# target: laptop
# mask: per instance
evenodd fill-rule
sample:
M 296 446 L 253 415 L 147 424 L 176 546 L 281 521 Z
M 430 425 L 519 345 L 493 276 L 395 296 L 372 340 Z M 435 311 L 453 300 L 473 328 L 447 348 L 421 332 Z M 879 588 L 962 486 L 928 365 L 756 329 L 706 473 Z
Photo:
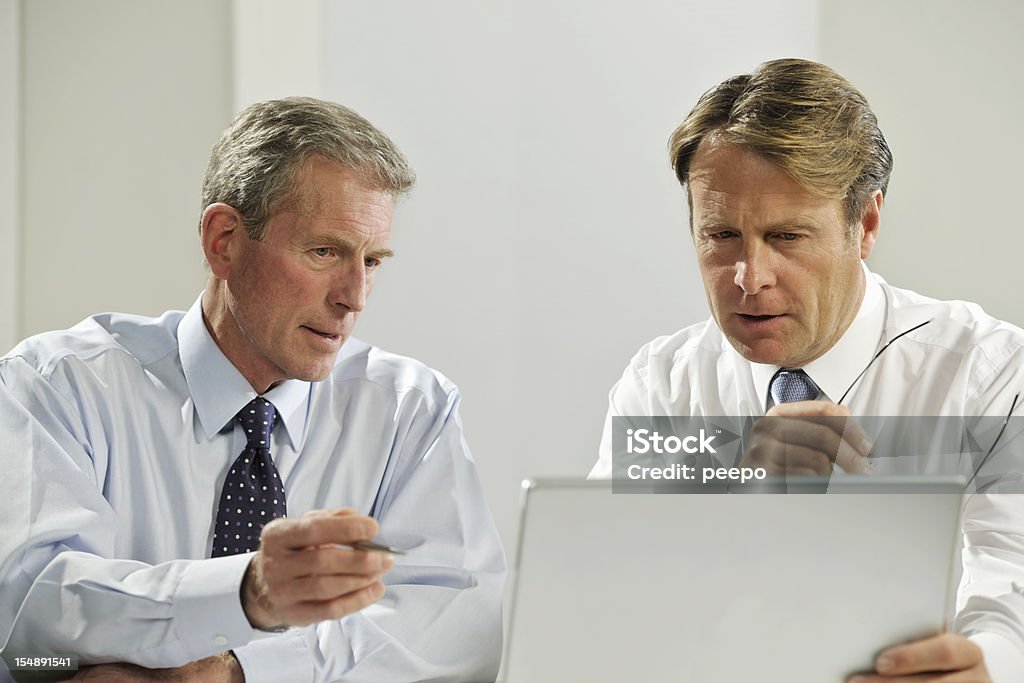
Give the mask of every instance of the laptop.
M 743 493 L 700 495 L 697 487 L 667 495 L 612 493 L 612 482 L 553 479 L 524 480 L 518 551 L 512 577 L 513 597 L 500 681 L 507 683 L 731 683 L 754 680 L 818 683 L 841 682 L 854 672 L 869 670 L 875 656 L 888 645 L 940 632 L 953 600 L 952 578 L 964 484 L 960 477 L 899 478 L 848 477 L 830 482 L 805 478 L 787 494 Z

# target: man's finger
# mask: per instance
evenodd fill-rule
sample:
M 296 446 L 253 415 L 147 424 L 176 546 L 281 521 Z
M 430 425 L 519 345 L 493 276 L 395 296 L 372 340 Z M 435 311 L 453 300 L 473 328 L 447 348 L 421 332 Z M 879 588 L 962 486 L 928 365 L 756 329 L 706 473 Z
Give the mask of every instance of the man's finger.
M 282 611 L 287 623 L 298 626 L 306 625 L 332 619 L 338 619 L 363 609 L 378 601 L 384 595 L 385 587 L 379 581 L 359 590 L 343 595 L 331 600 L 299 603 L 291 605 Z
M 829 417 L 849 417 L 850 413 L 847 407 L 827 401 L 800 401 L 794 402 L 777 404 L 767 411 L 766 416 L 793 417 L 810 417 L 814 416 Z
M 843 439 L 854 446 L 859 453 L 865 457 L 870 455 L 873 448 L 873 443 L 856 419 L 850 419 L 846 421 L 845 429 L 843 433 Z
M 875 663 L 877 672 L 886 675 L 897 675 L 921 673 L 957 671 L 971 668 L 982 663 L 983 657 L 981 650 L 972 642 L 962 636 L 947 633 L 891 648 L 880 655 Z
M 755 433 L 747 447 L 741 462 L 742 466 L 763 467 L 771 474 L 781 474 L 806 469 L 818 474 L 828 474 L 831 470 L 831 458 L 819 449 L 785 441 L 777 434 L 771 433 L 769 429 L 755 425 Z
M 854 420 L 850 419 L 843 421 L 833 422 L 831 418 L 849 418 L 850 414 L 847 407 L 825 401 L 804 401 L 776 405 L 770 409 L 765 416 L 792 417 L 800 417 L 809 419 L 824 418 L 819 422 L 833 428 L 838 425 L 840 435 L 856 449 L 860 454 L 865 456 L 869 455 L 872 447 L 871 441 L 858 423 Z
M 394 564 L 393 557 L 383 553 L 373 553 L 337 547 L 333 545 L 324 545 L 317 547 L 309 547 L 296 551 L 287 549 L 282 553 L 270 553 L 263 551 L 264 568 L 263 573 L 266 581 L 276 583 L 311 576 L 371 576 L 390 570 Z
M 316 509 L 310 510 L 304 513 L 303 517 L 313 517 L 336 516 L 346 516 L 358 514 L 355 509 L 346 507 L 347 508 L 329 509 Z
M 847 683 L 990 683 L 990 679 L 983 672 L 979 672 L 977 668 L 972 668 L 968 670 L 949 672 L 887 676 L 874 674 L 860 674 L 847 679 Z
M 305 515 L 297 519 L 279 519 L 273 521 L 263 528 L 261 535 L 261 546 L 269 551 L 288 549 L 297 550 L 311 546 L 331 544 L 346 544 L 361 540 L 367 540 L 377 535 L 379 528 L 375 519 L 361 515 L 330 515 Z
M 830 460 L 833 460 L 841 442 L 846 418 L 762 418 L 769 422 L 769 431 L 779 440 L 787 444 L 795 444 L 809 447 L 827 454 Z
M 835 455 L 835 462 L 844 472 L 854 474 L 874 474 L 874 469 L 868 459 L 872 446 L 863 431 L 855 421 L 851 419 L 846 421 L 846 428 L 843 433 L 838 449 Z
M 968 678 L 961 678 L 955 673 L 950 674 L 911 674 L 904 676 L 896 676 L 892 677 L 873 674 L 860 674 L 847 679 L 847 683 L 977 683 L 976 679 Z M 956 678 L 950 678 L 947 676 L 956 676 Z
M 867 457 L 871 451 L 872 445 L 870 440 L 856 421 L 845 416 L 797 415 L 788 416 L 774 415 L 770 411 L 768 415 L 757 421 L 761 428 L 769 431 L 782 440 L 815 447 L 829 454 L 831 459 L 836 460 L 841 454 L 840 445 L 844 443 L 848 446 L 843 449 L 861 458 Z M 843 468 L 847 471 L 857 471 L 853 461 L 846 462 L 852 469 Z M 804 402 L 815 407 L 822 402 Z M 799 404 L 783 404 L 789 406 Z
M 854 448 L 842 438 L 846 418 L 795 418 L 765 417 L 760 420 L 755 428 L 763 439 L 761 448 L 771 451 L 771 457 L 758 459 L 779 464 L 782 457 L 786 460 L 787 470 L 794 467 L 812 466 L 818 473 L 825 474 L 831 472 L 831 462 L 836 461 L 847 471 L 857 471 L 856 463 L 863 458 Z M 820 453 L 827 461 L 823 464 L 809 464 L 802 455 L 809 451 Z M 828 420 L 830 424 L 817 420 Z
M 831 473 L 832 465 L 830 457 L 817 449 L 799 445 L 781 443 L 775 449 L 770 463 L 767 468 L 770 473 L 777 474 L 789 473 L 798 474 L 804 471 L 813 475 L 826 475 Z
M 276 597 L 282 603 L 302 604 L 308 602 L 322 602 L 334 600 L 342 596 L 359 591 L 380 581 L 380 573 L 367 576 L 361 575 L 320 575 L 308 576 L 292 580 L 281 585 Z
M 845 472 L 851 474 L 874 474 L 875 471 L 868 458 L 852 448 L 846 441 L 842 441 L 834 463 Z

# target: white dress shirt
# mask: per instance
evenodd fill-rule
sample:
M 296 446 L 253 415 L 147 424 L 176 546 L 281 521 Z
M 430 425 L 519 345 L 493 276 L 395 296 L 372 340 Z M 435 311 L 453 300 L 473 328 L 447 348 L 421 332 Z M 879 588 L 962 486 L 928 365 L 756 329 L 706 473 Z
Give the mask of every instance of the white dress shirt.
M 803 368 L 823 392 L 820 399 L 838 401 L 851 389 L 843 402 L 854 416 L 1007 416 L 1017 392 L 1022 396 L 1014 411 L 1013 426 L 1002 437 L 1003 442 L 1019 439 L 1024 405 L 1024 330 L 986 315 L 977 305 L 958 301 L 942 302 L 891 286 L 865 268 L 866 288 L 859 312 L 842 338 L 823 355 Z M 733 348 L 712 319 L 648 343 L 635 356 L 612 391 L 597 463 L 589 475 L 591 479 L 612 477 L 612 418 L 618 416 L 762 416 L 773 403 L 767 385 L 780 366 L 751 363 Z M 971 637 L 985 652 L 987 665 L 996 683 L 1024 681 L 1024 493 L 972 495 L 965 500 L 963 574 L 957 597 L 957 618 L 952 629 Z M 930 322 L 897 340 L 857 379 L 885 343 L 926 320 Z
M 344 618 L 274 635 L 253 631 L 240 605 L 239 587 L 251 554 L 209 559 L 217 504 L 226 471 L 247 442 L 233 416 L 257 394 L 220 350 L 206 330 L 198 300 L 188 313 L 170 312 L 156 319 L 107 313 L 89 318 L 69 331 L 46 333 L 24 341 L 0 361 L 0 643 L 6 653 L 78 654 L 83 663 L 126 661 L 149 667 L 171 667 L 233 649 L 249 683 L 321 681 L 493 681 L 500 657 L 504 555 L 460 426 L 458 390 L 445 377 L 416 361 L 388 353 L 352 338 L 345 343 L 330 377 L 320 382 L 285 381 L 265 394 L 281 416 L 272 436 L 271 453 L 285 486 L 289 516 L 298 517 L 310 509 L 350 507 L 379 520 L 381 540 L 409 550 L 383 579 L 388 589 L 380 603 Z

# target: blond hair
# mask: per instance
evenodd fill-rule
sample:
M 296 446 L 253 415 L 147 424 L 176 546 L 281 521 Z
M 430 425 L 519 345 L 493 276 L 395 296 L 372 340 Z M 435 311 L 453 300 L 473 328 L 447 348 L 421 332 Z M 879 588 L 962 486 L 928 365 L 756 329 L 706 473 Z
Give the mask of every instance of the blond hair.
M 751 149 L 776 164 L 807 190 L 823 197 L 842 200 L 846 219 L 851 226 L 863 217 L 867 200 L 876 189 L 886 193 L 893 162 L 891 153 L 867 100 L 850 82 L 825 65 L 801 59 L 781 59 L 764 63 L 751 73 L 730 78 L 704 94 L 671 136 L 669 144 L 671 162 L 680 183 L 686 188 L 691 162 L 701 142 L 708 137 Z

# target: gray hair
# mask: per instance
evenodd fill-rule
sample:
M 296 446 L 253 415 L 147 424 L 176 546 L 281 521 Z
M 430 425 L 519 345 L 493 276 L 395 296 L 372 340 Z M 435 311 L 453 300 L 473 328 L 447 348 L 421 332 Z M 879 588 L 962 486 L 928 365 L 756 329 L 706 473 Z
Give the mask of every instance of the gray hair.
M 398 196 L 410 190 L 416 179 L 404 156 L 389 138 L 356 112 L 336 103 L 305 97 L 290 97 L 254 104 L 244 109 L 225 131 L 213 149 L 203 184 L 202 209 L 219 202 L 230 205 L 241 214 L 249 236 L 257 241 L 263 238 L 267 221 L 282 202 L 290 198 L 296 173 L 311 157 L 320 156 L 335 161 L 358 174 L 371 188 Z

